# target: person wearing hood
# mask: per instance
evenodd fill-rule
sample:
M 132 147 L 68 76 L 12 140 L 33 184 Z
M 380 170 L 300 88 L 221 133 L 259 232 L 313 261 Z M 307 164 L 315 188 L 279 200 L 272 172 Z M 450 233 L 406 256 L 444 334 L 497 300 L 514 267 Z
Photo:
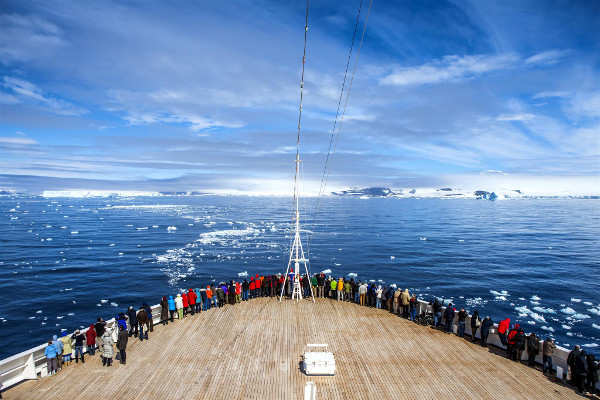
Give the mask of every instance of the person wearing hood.
M 57 350 L 57 358 L 56 356 L 57 369 L 59 372 L 62 368 L 63 360 L 62 353 L 63 355 L 63 348 L 64 346 L 62 341 L 58 339 L 57 335 L 53 335 L 53 339 L 52 343 L 53 343 Z
M 87 351 L 89 355 L 95 355 L 95 347 L 96 339 L 97 335 L 95 330 L 94 325 L 91 324 L 86 332 L 86 339 Z
M 241 303 L 241 294 L 242 290 L 241 283 L 239 282 L 235 282 L 235 297 L 236 303 Z
M 127 311 L 127 315 L 129 323 L 129 336 L 137 336 L 138 334 L 138 323 L 137 314 L 133 307 L 131 306 L 130 306 Z
M 120 363 L 122 364 L 126 364 L 126 349 L 128 341 L 128 335 L 126 329 L 123 329 L 123 327 L 119 327 L 120 329 L 118 335 L 116 346 L 120 353 Z
M 192 288 L 189 288 L 189 290 L 187 294 L 188 301 L 190 310 L 192 315 L 195 315 L 196 309 L 196 301 L 197 297 L 195 293 Z
M 161 308 L 161 321 L 162 325 L 164 325 L 168 324 L 168 320 L 169 318 L 168 314 L 169 312 L 169 308 L 168 301 L 166 297 L 162 297 L 160 304 Z
M 105 331 L 106 323 L 103 319 L 99 317 L 96 324 L 95 325 L 95 330 L 97 335 L 96 338 L 96 342 L 97 348 L 100 352 L 102 350 L 102 346 L 101 337 L 104 333 Z M 102 357 L 101 353 L 100 356 Z
M 57 358 L 59 357 L 58 350 L 54 344 L 52 340 L 48 340 L 47 345 L 44 351 L 44 354 L 46 358 L 48 375 L 55 375 L 57 372 Z
M 471 341 L 474 342 L 476 341 L 476 335 L 477 331 L 481 325 L 481 319 L 479 316 L 479 312 L 476 310 L 474 310 L 473 315 L 472 315 L 470 320 L 471 330 Z
M 72 344 L 71 337 L 67 336 L 67 332 L 63 330 L 61 338 L 59 339 L 63 344 L 63 364 L 66 365 L 70 365 L 71 361 L 72 351 Z
M 395 286 L 393 285 L 391 285 L 388 289 L 385 296 L 386 303 L 386 307 L 387 311 L 392 312 L 393 300 L 394 295 L 395 291 Z
M 71 336 L 71 340 L 75 342 L 75 360 L 77 364 L 80 356 L 82 363 L 86 362 L 85 361 L 84 359 L 83 348 L 83 343 L 86 339 L 85 335 L 81 333 L 79 329 L 74 332 L 75 333 Z
M 519 362 L 520 364 L 522 357 L 522 352 L 525 348 L 525 344 L 526 338 L 525 334 L 523 330 L 518 324 L 515 325 L 517 331 L 514 337 L 514 346 L 513 350 L 515 354 L 515 361 Z
M 127 318 L 124 313 L 120 312 L 115 318 L 119 326 L 124 326 L 126 330 L 127 328 Z
M 498 331 L 497 329 L 498 336 L 502 344 L 503 345 L 509 347 L 506 345 L 508 345 L 506 337 L 510 324 L 510 320 L 511 319 L 507 318 L 505 320 L 501 321 L 498 325 Z
M 145 302 L 143 302 L 142 305 L 143 308 L 146 312 L 148 317 L 148 321 L 149 327 L 148 326 L 149 332 L 153 332 L 153 316 L 151 307 Z
M 210 309 L 213 303 L 213 301 L 212 297 L 217 295 L 214 293 L 209 285 L 207 285 L 206 290 L 206 309 Z
M 455 315 L 455 310 L 452 305 L 452 303 L 449 303 L 444 312 L 445 326 L 445 332 L 447 333 L 451 333 L 452 331 L 452 326 Z
M 250 277 L 249 288 L 249 295 L 250 299 L 254 299 L 255 295 L 254 296 L 255 290 L 255 284 L 254 277 Z
M 112 363 L 112 358 L 114 354 L 114 350 L 113 347 L 114 341 L 109 331 L 105 329 L 105 331 L 101 338 L 102 348 L 103 366 L 107 366 L 110 367 Z
M 535 359 L 536 357 L 539 353 L 539 339 L 536 335 L 535 333 L 531 333 L 531 334 L 527 336 L 527 345 L 528 361 L 528 365 L 532 368 L 535 364 Z
M 587 385 L 587 390 L 591 395 L 595 395 L 597 391 L 596 386 L 599 380 L 598 377 L 598 371 L 600 368 L 600 363 L 596 359 L 594 354 L 587 354 L 586 358 L 588 366 Z
M 140 307 L 138 311 L 137 316 L 139 327 L 139 335 L 140 341 L 143 341 L 144 339 L 148 340 L 149 320 L 148 315 L 144 307 Z M 144 327 L 146 327 L 146 332 L 144 332 Z
M 189 301 L 186 293 L 181 294 L 181 295 L 183 306 L 183 312 L 184 318 L 187 316 L 189 304 Z
M 181 294 L 177 294 L 177 296 L 175 299 L 175 303 L 177 310 L 178 315 L 178 319 L 182 320 L 184 318 L 183 307 L 183 300 Z
M 580 346 L 576 345 L 572 351 L 568 354 L 567 361 L 568 369 L 567 374 L 568 380 L 571 385 L 575 385 L 574 373 L 575 369 L 575 360 L 580 354 Z
M 553 373 L 552 356 L 553 352 L 556 347 L 552 338 L 548 336 L 546 340 L 543 343 L 543 374 L 547 371 L 551 374 Z
M 494 324 L 492 320 L 489 316 L 485 316 L 487 317 L 481 322 L 481 346 L 483 347 L 487 347 L 487 342 L 491 326 Z
M 586 388 L 585 387 L 585 381 L 587 377 L 588 373 L 588 366 L 586 356 L 586 351 L 581 349 L 579 356 L 575 357 L 575 377 L 574 382 L 578 389 L 579 393 L 584 393 Z
M 515 341 L 514 339 L 517 332 L 518 324 L 517 324 L 512 328 L 510 329 L 508 334 L 507 341 L 507 358 L 511 358 L 514 359 L 516 354 L 515 353 Z
M 170 295 L 168 300 L 167 301 L 170 317 L 171 322 L 174 322 L 174 315 L 176 311 L 176 305 L 172 295 Z

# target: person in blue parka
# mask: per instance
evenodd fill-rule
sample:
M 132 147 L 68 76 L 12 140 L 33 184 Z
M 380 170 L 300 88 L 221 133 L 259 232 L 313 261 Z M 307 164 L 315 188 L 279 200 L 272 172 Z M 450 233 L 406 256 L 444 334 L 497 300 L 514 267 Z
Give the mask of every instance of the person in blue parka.
M 168 305 L 170 316 L 171 323 L 172 322 L 174 322 L 174 314 L 176 311 L 176 307 L 175 302 L 172 295 L 170 295 L 168 301 Z
M 52 340 L 48 340 L 48 344 L 44 352 L 47 361 L 47 365 L 48 375 L 52 375 L 56 374 L 57 370 L 57 362 L 56 362 L 58 355 L 58 350 L 54 344 Z

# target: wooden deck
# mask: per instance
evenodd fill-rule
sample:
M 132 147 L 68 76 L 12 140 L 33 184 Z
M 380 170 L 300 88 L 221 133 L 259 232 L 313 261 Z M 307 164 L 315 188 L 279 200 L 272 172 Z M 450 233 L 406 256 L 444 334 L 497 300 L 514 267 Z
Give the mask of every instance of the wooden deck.
M 540 372 L 508 360 L 466 340 L 415 324 L 384 311 L 336 301 L 317 299 L 316 304 L 306 301 L 298 303 L 287 300 L 280 303 L 275 299 L 256 299 L 241 304 L 208 311 L 165 326 L 157 326 L 147 342 L 130 339 L 126 365 L 114 364 L 110 367 L 102 367 L 99 355 L 86 357 L 86 364 L 71 364 L 55 376 L 23 383 L 3 393 L 6 399 L 158 399 L 302 399 L 305 382 L 312 381 L 317 384 L 317 399 L 582 399 L 573 389 L 551 381 Z M 336 356 L 337 369 L 335 377 L 309 377 L 300 372 L 299 365 L 307 343 L 327 343 Z

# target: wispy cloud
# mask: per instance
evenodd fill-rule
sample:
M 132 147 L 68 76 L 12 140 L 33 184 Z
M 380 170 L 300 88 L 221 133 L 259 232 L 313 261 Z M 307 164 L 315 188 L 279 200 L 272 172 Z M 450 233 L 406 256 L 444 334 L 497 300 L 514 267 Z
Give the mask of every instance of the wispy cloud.
M 528 58 L 524 58 L 514 53 L 481 55 L 451 55 L 422 65 L 410 67 L 395 67 L 393 72 L 380 79 L 381 84 L 402 86 L 436 84 L 446 82 L 454 82 L 477 78 L 492 73 L 527 66 L 537 66 L 553 64 L 563 56 L 564 52 L 552 50 L 536 54 Z
M 18 104 L 22 103 L 40 106 L 47 110 L 57 114 L 68 115 L 81 115 L 87 113 L 88 111 L 64 100 L 51 96 L 44 92 L 34 84 L 28 81 L 19 78 L 4 76 L 3 79 L 4 82 L 0 84 L 7 92 L 3 92 L 3 97 L 0 97 L 0 101 L 5 101 L 5 104 Z

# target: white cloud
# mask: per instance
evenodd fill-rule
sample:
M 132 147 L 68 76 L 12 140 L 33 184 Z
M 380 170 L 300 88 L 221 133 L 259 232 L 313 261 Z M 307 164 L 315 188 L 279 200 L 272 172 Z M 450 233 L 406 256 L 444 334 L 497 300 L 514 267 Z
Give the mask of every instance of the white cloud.
M 503 114 L 499 115 L 496 119 L 498 121 L 523 121 L 535 118 L 535 114 L 527 113 L 519 113 L 517 114 Z
M 0 137 L 0 143 L 15 144 L 20 144 L 24 145 L 33 144 L 38 144 L 38 142 L 34 140 L 29 138 L 19 137 Z
M 87 113 L 85 109 L 78 107 L 73 104 L 46 94 L 34 84 L 28 81 L 18 78 L 5 76 L 2 83 L 0 85 L 13 93 L 11 94 L 4 94 L 12 104 L 21 103 L 39 105 L 57 114 L 68 115 L 79 115 Z
M 551 50 L 540 53 L 539 53 L 530 57 L 525 60 L 525 64 L 534 64 L 538 65 L 542 64 L 544 65 L 553 64 L 559 61 L 567 52 L 555 50 Z

